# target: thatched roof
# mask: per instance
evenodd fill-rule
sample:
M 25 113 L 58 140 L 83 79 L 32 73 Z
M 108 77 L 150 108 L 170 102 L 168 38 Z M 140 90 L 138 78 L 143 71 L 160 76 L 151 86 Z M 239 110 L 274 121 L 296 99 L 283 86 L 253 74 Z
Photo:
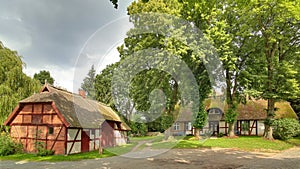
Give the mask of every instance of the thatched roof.
M 102 103 L 95 101 L 67 91 L 62 89 L 57 88 L 46 84 L 42 89 L 40 93 L 35 94 L 21 101 L 20 100 L 20 104 L 31 103 L 46 102 L 50 102 L 54 103 L 58 110 L 63 116 L 70 125 L 69 127 L 95 128 L 98 128 L 105 120 L 109 120 L 113 121 L 120 122 L 123 130 L 130 130 L 130 129 L 111 108 Z
M 238 116 L 237 115 L 237 120 L 263 120 L 267 118 L 266 108 L 267 108 L 267 100 L 263 100 L 259 99 L 261 100 L 248 100 L 246 104 L 239 104 L 237 108 Z M 275 113 L 275 117 L 276 119 L 283 118 L 298 118 L 296 114 L 290 105 L 290 103 L 285 101 L 279 101 L 281 102 L 276 102 L 275 106 L 276 110 Z M 204 103 L 205 105 L 206 110 L 208 110 L 211 108 L 217 108 L 225 112 L 226 112 L 227 108 L 228 108 L 224 101 L 221 101 L 217 99 L 206 99 Z M 192 119 L 192 114 L 189 109 L 185 110 L 184 110 L 177 120 L 178 121 L 191 121 Z M 224 120 L 224 112 L 223 114 L 222 120 L 223 118 Z
M 266 119 L 267 117 L 266 108 L 267 110 L 267 101 L 265 100 L 248 100 L 246 104 L 239 104 L 237 110 L 238 111 L 238 115 L 237 119 L 239 120 L 250 119 Z M 283 101 L 279 101 L 281 102 L 276 102 L 275 105 L 276 110 L 275 113 L 275 117 L 276 119 L 283 118 L 298 118 L 296 114 L 290 105 L 289 102 Z

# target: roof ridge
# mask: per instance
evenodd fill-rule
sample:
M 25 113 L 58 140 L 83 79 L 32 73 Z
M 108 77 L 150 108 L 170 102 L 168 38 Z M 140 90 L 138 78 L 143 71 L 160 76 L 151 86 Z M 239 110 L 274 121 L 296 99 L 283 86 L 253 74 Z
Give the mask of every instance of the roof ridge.
M 55 89 L 56 90 L 60 91 L 58 92 L 63 92 L 70 95 L 82 98 L 83 97 L 79 94 L 68 91 L 68 90 L 53 86 L 54 85 L 49 85 L 49 84 L 47 85 Z M 92 101 L 100 104 L 101 105 L 108 107 L 109 107 L 108 105 L 104 103 L 97 100 L 92 99 L 88 98 L 84 98 L 84 100 L 88 101 Z

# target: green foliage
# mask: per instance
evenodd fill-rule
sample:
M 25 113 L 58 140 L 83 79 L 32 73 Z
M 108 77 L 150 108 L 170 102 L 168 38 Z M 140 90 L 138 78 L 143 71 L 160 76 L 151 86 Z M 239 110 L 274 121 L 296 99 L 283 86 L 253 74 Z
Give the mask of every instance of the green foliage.
M 300 54 L 300 48 L 299 39 L 300 41 L 299 31 L 300 27 L 299 22 L 299 17 L 295 11 L 299 10 L 299 1 L 282 1 L 272 0 L 270 1 L 264 1 L 260 2 L 252 1 L 246 4 L 241 2 L 237 4 L 241 10 L 242 15 L 241 19 L 244 20 L 244 27 L 252 31 L 251 37 L 255 42 L 256 45 L 255 50 L 257 51 L 252 53 L 248 56 L 252 59 L 247 68 L 249 79 L 246 85 L 246 89 L 250 89 L 251 93 L 256 93 L 255 97 L 268 100 L 267 115 L 267 121 L 272 122 L 275 112 L 275 103 L 279 100 L 285 100 L 299 97 L 300 90 L 298 77 L 299 75 L 299 67 L 298 62 Z M 265 129 L 265 137 L 272 139 L 272 131 L 268 125 Z
M 10 137 L 9 133 L 2 132 L 0 135 L 0 156 L 5 156 L 14 154 L 19 153 L 22 151 L 23 147 L 23 145 L 21 143 L 14 140 Z
M 131 122 L 129 125 L 131 129 L 132 130 L 128 133 L 131 134 L 134 136 L 146 136 L 147 132 L 148 132 L 147 129 L 147 125 L 145 123 Z
M 183 61 L 184 61 L 192 72 L 199 86 L 199 93 L 204 100 L 211 91 L 211 85 L 208 74 L 202 59 L 191 49 L 191 47 L 185 44 L 187 40 L 187 36 L 194 36 L 184 33 L 186 27 L 183 25 L 174 23 L 173 18 L 163 17 L 163 15 L 156 18 L 159 22 L 157 23 L 150 20 L 141 20 L 136 14 L 152 12 L 169 14 L 173 16 L 180 16 L 181 14 L 182 5 L 180 2 L 171 0 L 140 0 L 132 3 L 128 8 L 128 12 L 130 16 L 130 20 L 135 26 L 127 34 L 128 37 L 124 40 L 124 44 L 118 48 L 120 54 L 121 60 L 131 56 L 136 52 L 148 49 L 159 49 L 164 52 L 157 54 L 166 57 L 166 59 L 158 64 L 162 67 L 166 67 L 168 62 L 168 56 L 165 52 L 171 53 L 177 56 Z M 153 112 L 162 115 L 153 122 L 147 123 L 149 130 L 163 132 L 169 124 L 176 116 L 175 105 L 180 102 L 182 107 L 187 106 L 189 98 L 183 98 L 184 91 L 191 89 L 187 86 L 179 85 L 180 82 L 176 81 L 176 78 L 166 72 L 149 67 L 135 76 L 131 82 L 130 91 L 130 96 L 133 100 L 134 104 L 132 103 L 129 105 L 134 105 L 135 110 L 146 112 L 144 115 L 147 121 L 152 121 Z M 166 98 L 166 108 L 162 111 L 148 111 L 149 107 L 159 110 L 162 102 L 150 102 L 149 95 L 157 89 L 163 92 Z M 167 30 L 168 34 L 164 35 L 156 33 L 139 33 L 141 30 L 145 32 L 149 31 L 151 32 L 154 27 L 157 30 Z M 197 123 L 204 123 L 199 121 L 206 119 L 202 115 L 198 115 Z M 194 98 L 193 92 L 189 92 L 188 94 L 190 98 Z M 173 70 L 180 70 L 180 68 L 177 69 L 176 65 L 172 65 Z M 142 56 L 144 60 L 152 60 L 143 55 Z M 193 109 L 197 112 L 195 114 L 199 113 L 199 107 Z M 168 26 L 161 24 L 162 19 L 164 23 L 168 23 Z M 130 69 L 128 72 L 129 74 L 136 70 Z M 177 71 L 178 76 L 183 72 Z M 174 30 L 174 25 L 179 28 Z M 162 127 L 162 123 L 168 123 L 163 126 Z M 192 103 L 197 105 L 200 103 Z M 137 60 L 141 58 L 136 58 Z
M 276 138 L 282 140 L 287 140 L 299 134 L 300 134 L 300 126 L 299 122 L 295 119 L 285 118 L 281 119 L 278 119 L 273 122 L 274 131 L 273 135 L 275 139 Z
M 300 98 L 296 99 L 290 99 L 289 102 L 290 102 L 292 107 L 296 113 L 299 118 L 300 116 Z
M 77 161 L 87 159 L 105 158 L 117 155 L 111 152 L 105 149 L 104 148 L 103 154 L 99 154 L 99 151 L 97 150 L 84 153 L 79 153 L 67 155 L 62 155 L 44 156 L 42 157 L 35 154 L 30 154 L 26 153 L 26 154 L 21 153 L 7 156 L 0 156 L 0 160 L 7 160 L 22 161 L 20 160 L 29 161 L 35 161 L 33 162 L 42 161 L 50 161 L 54 162 L 61 161 Z
M 3 123 L 16 106 L 19 101 L 31 95 L 39 90 L 40 86 L 39 81 L 32 79 L 22 72 L 24 64 L 21 59 L 17 52 L 11 50 L 3 46 L 0 41 L 0 108 L 1 106 L 0 113 L 0 122 L 1 128 Z
M 234 106 L 235 107 L 228 108 L 227 112 L 225 114 L 225 122 L 228 123 L 233 124 L 236 120 L 237 115 L 238 115 L 236 111 L 236 107 Z
M 201 104 L 200 109 L 198 113 L 193 115 L 194 117 L 192 123 L 193 127 L 200 129 L 202 129 L 207 123 L 207 113 L 205 109 L 203 104 Z
M 225 134 L 221 132 L 217 134 L 217 137 L 223 137 L 224 135 Z
M 151 122 L 147 123 L 146 124 L 149 132 L 160 132 L 162 133 L 166 131 L 164 130 L 166 130 L 173 125 L 174 122 L 173 115 L 167 115 L 165 112 L 164 114 L 158 117 L 158 118 Z
M 42 86 L 43 85 L 44 85 L 47 80 L 47 84 L 48 83 L 52 85 L 54 84 L 54 79 L 55 78 L 51 77 L 50 72 L 45 70 L 41 70 L 39 73 L 35 73 L 33 78 L 38 80 Z
M 113 107 L 114 105 L 113 99 L 112 96 L 111 85 L 112 81 L 113 73 L 115 69 L 119 64 L 118 62 L 110 65 L 107 65 L 105 69 L 103 69 L 100 73 L 96 75 L 95 82 L 95 87 L 94 85 L 96 96 L 96 100 L 97 100 L 108 105 Z
M 93 99 L 97 98 L 96 97 L 95 88 L 95 80 L 96 76 L 95 72 L 96 72 L 94 68 L 94 66 L 93 64 L 87 75 L 88 76 L 83 79 L 83 84 L 82 82 L 81 87 L 86 93 L 88 98 Z
M 53 155 L 54 153 L 54 151 L 53 150 L 49 150 L 45 148 L 45 144 L 44 142 L 36 141 L 35 144 L 35 148 L 37 152 L 36 155 L 39 156 L 46 156 Z
M 36 138 L 36 140 L 34 144 L 34 147 L 36 151 L 36 155 L 39 156 L 46 156 L 53 155 L 54 153 L 54 151 L 53 150 L 49 150 L 46 148 L 46 144 L 43 142 L 42 142 L 38 140 L 42 137 L 40 136 L 42 131 L 40 130 L 38 130 L 36 136 L 35 140 Z

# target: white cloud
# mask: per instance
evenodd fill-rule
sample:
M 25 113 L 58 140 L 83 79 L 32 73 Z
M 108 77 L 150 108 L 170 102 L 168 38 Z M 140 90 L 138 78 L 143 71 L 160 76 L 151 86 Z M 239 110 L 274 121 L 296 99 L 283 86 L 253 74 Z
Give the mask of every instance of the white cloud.
M 28 76 L 33 77 L 35 73 L 39 73 L 42 70 L 46 70 L 50 72 L 50 74 L 54 79 L 55 80 L 54 85 L 62 88 L 72 92 L 77 92 L 77 90 L 73 90 L 74 67 L 69 70 L 64 69 L 60 67 L 52 65 L 48 65 L 40 69 L 41 68 L 31 68 L 33 67 L 25 68 L 24 70 L 24 74 L 25 72 Z
M 126 8 L 133 0 L 120 1 L 119 7 L 116 11 L 108 0 L 91 0 L 87 2 L 80 0 L 73 0 L 72 2 L 65 0 L 35 0 L 21 1 L 17 0 L 1 1 L 0 12 L 0 40 L 6 46 L 14 50 L 17 50 L 20 55 L 22 55 L 27 67 L 24 72 L 31 76 L 41 70 L 46 70 L 50 71 L 51 75 L 55 80 L 55 84 L 75 93 L 86 75 L 92 64 L 98 65 L 100 60 L 96 60 L 102 57 L 101 64 L 103 68 L 108 64 L 112 63 L 118 60 L 118 54 L 116 49 L 112 48 L 118 46 L 119 41 L 124 38 L 128 29 L 127 24 L 113 24 L 121 17 L 127 16 Z M 80 53 L 81 49 L 92 34 L 100 28 L 105 28 L 99 32 L 102 33 L 94 47 L 86 53 Z M 81 64 L 75 64 L 79 54 L 84 57 L 90 55 L 92 58 L 83 58 Z M 128 18 L 123 21 L 128 21 Z

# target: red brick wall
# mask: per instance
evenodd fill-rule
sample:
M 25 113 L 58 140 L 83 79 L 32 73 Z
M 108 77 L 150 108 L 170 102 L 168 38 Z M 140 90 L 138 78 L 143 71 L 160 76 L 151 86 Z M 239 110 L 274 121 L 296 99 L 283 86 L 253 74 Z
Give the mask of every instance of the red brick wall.
M 61 120 L 57 114 L 53 109 L 51 103 L 37 103 L 35 104 L 27 104 L 19 111 L 17 115 L 13 120 L 11 124 L 11 136 L 15 138 L 20 139 L 23 144 L 24 150 L 27 152 L 35 152 L 35 146 L 34 146 L 36 142 L 43 142 L 47 148 L 47 149 L 51 149 L 55 151 L 55 154 L 65 154 L 65 135 L 66 129 Z M 54 128 L 53 134 L 49 134 L 49 126 Z

